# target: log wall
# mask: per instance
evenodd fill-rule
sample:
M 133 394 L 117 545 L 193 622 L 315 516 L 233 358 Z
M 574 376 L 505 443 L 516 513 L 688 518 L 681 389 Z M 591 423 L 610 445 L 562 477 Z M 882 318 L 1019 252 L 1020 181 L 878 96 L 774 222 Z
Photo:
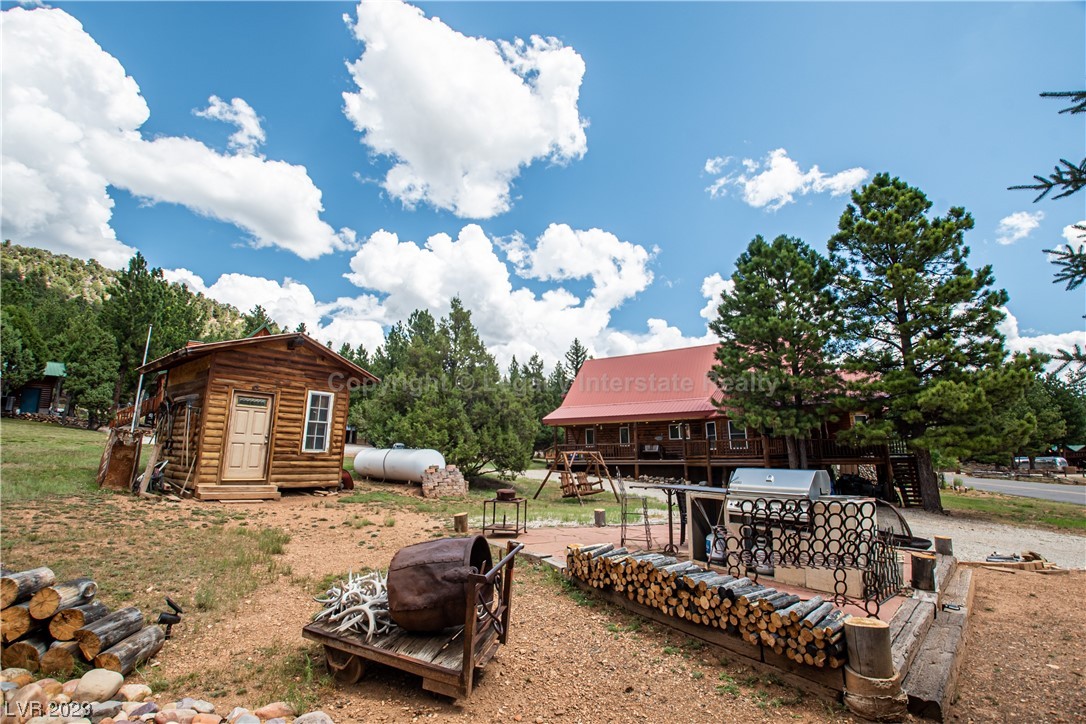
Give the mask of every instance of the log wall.
M 195 462 L 199 456 L 200 446 L 201 414 L 209 376 L 210 358 L 205 357 L 188 362 L 170 370 L 168 374 L 167 395 L 174 403 L 172 425 L 169 433 L 171 444 L 162 454 L 170 461 L 164 471 L 164 477 L 179 486 L 186 484 L 190 490 L 194 488 L 196 477 Z M 188 439 L 188 444 L 186 449 L 186 434 Z
M 267 483 L 283 488 L 301 487 L 338 486 L 343 462 L 343 451 L 349 396 L 347 388 L 336 391 L 333 387 L 344 382 L 351 374 L 331 354 L 323 355 L 303 345 L 289 350 L 287 340 L 216 352 L 212 356 L 204 405 L 197 479 L 199 484 L 220 484 L 231 404 L 235 391 L 268 394 L 273 396 Z M 330 423 L 328 451 L 323 453 L 302 452 L 303 432 L 308 391 L 334 392 L 334 402 Z

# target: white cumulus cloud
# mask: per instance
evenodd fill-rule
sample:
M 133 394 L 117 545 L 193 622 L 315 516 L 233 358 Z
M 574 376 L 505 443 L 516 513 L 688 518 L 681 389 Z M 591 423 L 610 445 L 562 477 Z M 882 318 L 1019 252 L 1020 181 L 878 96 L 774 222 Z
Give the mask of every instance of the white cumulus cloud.
M 725 279 L 720 273 L 714 273 L 704 279 L 701 286 L 701 293 L 706 299 L 706 304 L 700 312 L 700 316 L 709 322 L 716 319 L 721 300 L 722 294 L 730 294 L 734 289 L 734 283 L 731 278 Z
M 466 218 L 490 218 L 511 208 L 510 187 L 523 168 L 538 160 L 562 164 L 581 157 L 588 150 L 583 121 L 577 107 L 585 65 L 580 55 L 556 39 L 533 36 L 528 40 L 499 41 L 462 35 L 435 17 L 429 19 L 416 7 L 394 0 L 360 2 L 354 18 L 345 18 L 364 49 L 361 57 L 347 66 L 359 90 L 344 94 L 345 112 L 374 153 L 389 158 L 392 164 L 381 184 L 387 192 L 410 208 L 422 202 Z
M 231 135 L 228 142 L 230 147 L 240 153 L 252 155 L 267 140 L 261 123 L 261 119 L 247 102 L 240 98 L 234 98 L 228 103 L 213 94 L 209 99 L 209 106 L 204 109 L 194 109 L 194 114 L 200 117 L 222 121 L 236 126 L 237 130 Z
M 1086 347 L 1086 330 L 1082 329 L 1060 333 L 1036 334 L 1023 333 L 1019 328 L 1018 319 L 1004 306 L 1005 319 L 1000 323 L 998 330 L 1005 336 L 1007 349 L 1013 352 L 1025 352 L 1031 349 L 1054 356 L 1062 350 L 1070 350 L 1077 344 L 1082 347 Z
M 598 229 L 579 231 L 563 224 L 552 224 L 530 244 L 521 237 L 499 243 L 474 224 L 465 225 L 455 237 L 444 233 L 434 234 L 421 243 L 400 239 L 398 235 L 382 229 L 361 242 L 345 276 L 359 288 L 359 296 L 320 301 L 309 287 L 293 279 L 273 280 L 241 274 L 225 274 L 210 285 L 186 268 L 165 272 L 168 278 L 246 311 L 260 303 L 278 323 L 292 329 L 302 321 L 315 338 L 374 349 L 382 343 L 385 328 L 423 308 L 440 317 L 448 313 L 452 297 L 459 296 L 469 310 L 484 342 L 504 367 L 514 355 L 522 362 L 538 352 L 549 366 L 560 360 L 576 335 L 596 357 L 678 347 L 714 341 L 708 331 L 699 336 L 688 336 L 661 318 L 648 319 L 644 330 L 623 330 L 612 327 L 612 311 L 651 284 L 650 251 Z M 577 250 L 584 254 L 584 268 L 568 267 L 555 256 L 563 249 Z M 580 296 L 561 285 L 572 280 L 589 286 L 587 293 Z M 536 292 L 523 286 L 527 278 L 545 286 Z M 702 292 L 713 296 L 718 285 L 705 283 Z
M 1062 231 L 1062 235 L 1067 244 L 1077 248 L 1079 245 L 1086 244 L 1086 218 L 1076 224 L 1071 224 L 1064 227 Z
M 345 228 L 337 232 L 321 219 L 321 194 L 304 167 L 260 158 L 249 153 L 264 136 L 255 112 L 240 98 L 227 105 L 213 97 L 205 114 L 240 126 L 231 143 L 238 155 L 224 155 L 193 139 L 166 136 L 147 141 L 139 130 L 151 114 L 135 80 L 127 75 L 121 64 L 86 33 L 78 21 L 60 9 L 12 9 L 0 14 L 0 27 L 3 37 L 2 114 L 3 237 L 81 257 L 92 257 L 109 266 L 122 267 L 135 250 L 118 239 L 111 223 L 113 204 L 108 187 L 113 184 L 149 201 L 181 204 L 200 214 L 232 224 L 250 234 L 253 245 L 280 247 L 308 259 L 353 245 L 353 232 Z
M 1004 245 L 1010 245 L 1026 237 L 1039 226 L 1044 217 L 1044 211 L 1033 212 L 1019 211 L 1002 218 L 999 222 L 997 229 L 997 243 Z
M 858 166 L 833 174 L 826 174 L 816 165 L 804 172 L 783 147 L 771 151 L 762 162 L 751 159 L 744 159 L 740 162 L 744 170 L 723 174 L 724 170 L 731 164 L 731 158 L 714 157 L 707 160 L 704 169 L 706 173 L 718 176 L 707 189 L 712 197 L 725 196 L 730 186 L 738 189 L 743 201 L 752 207 L 776 210 L 794 201 L 797 195 L 828 192 L 832 196 L 842 195 L 861 185 L 869 175 L 869 171 Z

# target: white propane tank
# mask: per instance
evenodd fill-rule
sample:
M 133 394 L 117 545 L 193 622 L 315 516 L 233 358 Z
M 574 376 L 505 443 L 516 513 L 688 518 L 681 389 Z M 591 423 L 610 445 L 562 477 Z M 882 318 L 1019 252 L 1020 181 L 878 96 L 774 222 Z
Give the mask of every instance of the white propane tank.
M 441 453 L 432 449 L 386 448 L 364 448 L 357 453 L 354 462 L 354 470 L 357 475 L 379 480 L 407 481 L 421 483 L 423 474 L 428 467 L 435 466 L 443 469 L 447 463 Z

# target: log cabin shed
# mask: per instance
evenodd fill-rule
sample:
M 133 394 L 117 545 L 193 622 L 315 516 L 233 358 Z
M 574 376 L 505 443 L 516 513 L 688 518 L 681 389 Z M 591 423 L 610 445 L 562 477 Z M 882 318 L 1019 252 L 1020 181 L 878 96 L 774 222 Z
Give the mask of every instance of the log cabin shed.
M 350 388 L 379 382 L 372 374 L 302 333 L 269 334 L 264 328 L 249 338 L 210 343 L 195 343 L 146 364 L 139 372 L 165 374 L 165 401 L 157 413 L 168 417 L 160 423 L 162 456 L 169 460 L 163 476 L 203 500 L 239 500 L 278 499 L 283 488 L 337 488 L 341 479 Z

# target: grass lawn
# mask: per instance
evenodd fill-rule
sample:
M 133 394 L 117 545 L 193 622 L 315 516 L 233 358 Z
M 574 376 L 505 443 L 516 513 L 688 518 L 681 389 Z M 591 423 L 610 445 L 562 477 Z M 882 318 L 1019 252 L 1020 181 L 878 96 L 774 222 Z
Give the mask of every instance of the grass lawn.
M 1067 532 L 1086 533 L 1086 507 L 1081 505 L 1016 496 L 1010 496 L 973 490 L 965 494 L 948 491 L 940 491 L 944 509 L 960 517 L 967 517 L 1008 524 L 1046 528 Z
M 587 525 L 593 523 L 593 509 L 601 508 L 607 511 L 607 519 L 615 521 L 620 518 L 620 507 L 605 479 L 603 486 L 605 491 L 585 498 L 583 506 L 576 498 L 562 498 L 556 475 L 549 480 L 537 499 L 532 499 L 542 481 L 520 476 L 515 481 L 501 480 L 495 475 L 481 475 L 469 481 L 469 499 L 424 499 L 418 496 L 416 487 L 400 483 L 365 482 L 352 494 L 341 495 L 338 499 L 341 504 L 363 503 L 376 504 L 392 508 L 408 508 L 419 512 L 448 518 L 457 513 L 468 512 L 473 526 L 477 527 L 482 517 L 482 501 L 495 497 L 499 488 L 514 488 L 520 497 L 528 498 L 528 521 L 533 522 Z M 659 511 L 662 521 L 666 507 L 665 503 L 649 498 L 649 511 Z M 348 457 L 345 462 L 346 469 L 353 469 L 353 462 Z
M 6 503 L 16 500 L 34 499 L 45 496 L 100 494 L 95 482 L 98 465 L 108 436 L 104 433 L 21 420 L 3 420 L 0 424 L 0 459 L 3 463 L 0 478 L 0 498 Z

